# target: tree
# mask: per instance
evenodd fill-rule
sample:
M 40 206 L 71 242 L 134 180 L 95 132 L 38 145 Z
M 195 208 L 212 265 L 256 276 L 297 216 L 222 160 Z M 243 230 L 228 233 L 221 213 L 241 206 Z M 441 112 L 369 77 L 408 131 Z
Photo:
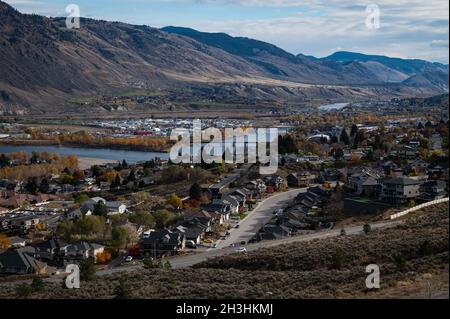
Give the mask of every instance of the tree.
M 112 256 L 110 252 L 108 251 L 104 251 L 100 253 L 99 252 L 96 256 L 96 259 L 97 263 L 101 264 L 105 264 L 111 260 Z
M 173 213 L 167 210 L 158 210 L 157 212 L 153 213 L 153 216 L 155 220 L 156 226 L 158 228 L 162 228 L 167 226 L 175 219 L 176 215 Z
M 95 279 L 95 270 L 94 261 L 93 263 L 92 259 L 84 259 L 80 264 L 80 279 L 83 281 L 91 281 Z
M 75 196 L 74 201 L 75 203 L 80 204 L 81 204 L 89 200 L 90 199 L 88 195 L 84 194 L 80 194 L 80 195 Z
M 112 239 L 112 243 L 115 248 L 118 249 L 124 248 L 128 244 L 129 234 L 128 229 L 124 227 L 120 226 L 119 227 L 115 227 L 113 228 L 111 233 Z
M 351 131 L 350 136 L 355 136 L 358 131 L 358 128 L 356 124 L 353 124 L 351 128 Z
M 107 217 L 108 211 L 107 207 L 106 206 L 103 201 L 99 200 L 94 206 L 94 208 L 93 215 L 98 216 Z
M 130 222 L 134 223 L 140 226 L 146 226 L 144 227 L 150 228 L 154 226 L 155 224 L 155 218 L 149 213 L 142 211 L 137 211 L 129 216 L 129 218 Z
M 182 206 L 182 201 L 177 195 L 173 194 L 167 198 L 166 204 L 177 208 L 181 208 Z
M 122 279 L 119 281 L 119 285 L 115 287 L 114 291 L 115 297 L 115 299 L 131 299 L 132 297 L 132 295 L 131 290 L 129 286 L 126 282 L 126 281 Z
M 9 238 L 5 235 L 4 234 L 0 234 L 0 249 L 4 249 L 5 250 L 10 248 L 11 246 L 11 242 Z
M 32 292 L 32 289 L 30 285 L 26 284 L 20 284 L 20 285 L 16 287 L 16 293 L 19 298 L 23 298 L 25 299 L 31 296 Z
M 65 240 L 70 241 L 74 231 L 74 225 L 71 221 L 67 220 L 64 220 L 58 224 L 56 229 L 56 233 L 57 235 Z
M 339 148 L 335 150 L 334 155 L 335 160 L 342 160 L 344 157 L 344 151 L 340 148 Z
M 194 183 L 191 187 L 189 191 L 189 194 L 190 198 L 194 199 L 198 201 L 200 201 L 202 197 L 203 193 L 203 191 L 201 187 L 198 183 Z
M 344 143 L 345 145 L 349 145 L 350 143 L 350 139 L 347 132 L 345 128 L 344 128 L 341 133 L 340 138 L 340 142 Z
M 367 236 L 368 232 L 369 234 L 371 230 L 371 225 L 366 223 L 366 225 L 365 223 L 363 227 L 363 231 Z
M 97 165 L 95 165 L 91 167 L 91 172 L 93 177 L 95 178 L 100 176 L 101 174 L 101 170 L 99 166 Z
M 43 279 L 39 277 L 34 277 L 36 278 L 33 278 L 31 285 L 32 290 L 36 292 L 42 291 L 44 288 L 44 283 Z
M 37 177 L 31 177 L 33 178 L 29 178 L 25 187 L 28 192 L 33 195 L 37 195 L 37 194 L 39 190 L 39 183 L 37 179 Z
M 39 188 L 39 191 L 43 193 L 47 193 L 49 189 L 49 182 L 47 178 L 45 176 L 41 181 Z

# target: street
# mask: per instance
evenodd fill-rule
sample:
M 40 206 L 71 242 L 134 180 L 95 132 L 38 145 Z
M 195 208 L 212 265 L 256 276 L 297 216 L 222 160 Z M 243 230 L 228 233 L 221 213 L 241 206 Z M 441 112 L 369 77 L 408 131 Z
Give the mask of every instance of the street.
M 255 236 L 255 235 L 270 219 L 274 217 L 274 213 L 280 209 L 283 208 L 301 192 L 307 192 L 307 187 L 302 189 L 296 189 L 281 193 L 275 194 L 261 202 L 255 209 L 246 216 L 246 218 L 239 222 L 239 228 L 233 228 L 230 232 L 230 236 L 224 240 L 220 240 L 216 242 L 217 246 L 215 249 L 221 249 L 226 248 L 233 244 L 238 244 L 245 241 L 246 243 Z

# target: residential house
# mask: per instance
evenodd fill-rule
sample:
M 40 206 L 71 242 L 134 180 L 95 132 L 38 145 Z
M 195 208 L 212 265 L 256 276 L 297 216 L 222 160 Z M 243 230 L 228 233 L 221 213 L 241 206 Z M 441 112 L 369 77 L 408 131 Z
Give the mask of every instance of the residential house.
M 82 261 L 87 259 L 91 259 L 95 262 L 97 262 L 97 258 L 98 254 L 103 253 L 105 248 L 104 246 L 95 243 L 81 242 L 69 245 L 65 250 L 65 254 L 62 257 L 64 265 L 71 264 L 78 264 Z
M 292 173 L 287 176 L 286 179 L 289 187 L 307 187 L 314 182 L 316 178 L 317 177 L 309 172 L 305 171 L 304 172 Z
M 11 244 L 11 247 L 16 248 L 21 248 L 26 246 L 27 242 L 27 240 L 23 238 L 15 236 L 13 237 L 9 237 L 9 240 Z
M 437 180 L 431 180 L 421 184 L 419 189 L 420 193 L 419 199 L 422 201 L 426 202 L 431 201 L 438 199 L 444 198 L 448 196 L 447 188 L 447 184 L 443 181 Z
M 67 250 L 70 245 L 64 242 L 57 238 L 53 238 L 46 241 L 34 245 L 35 251 L 35 258 L 42 260 L 55 265 L 60 263 L 62 259 L 66 254 Z
M 20 250 L 8 250 L 0 254 L 0 274 L 13 274 L 17 275 L 34 274 L 46 274 L 48 271 L 48 265 L 36 259 L 30 255 Z
M 142 238 L 139 244 L 141 253 L 145 254 L 149 254 L 155 258 L 160 257 L 166 255 L 175 255 L 180 250 L 184 249 L 186 240 L 185 236 L 181 233 L 176 231 L 172 231 L 168 229 L 164 229 L 157 231 L 153 231 L 144 238 Z
M 404 204 L 411 200 L 417 198 L 420 194 L 420 186 L 422 182 L 418 180 L 405 177 L 387 177 L 379 180 L 381 187 L 381 192 L 380 196 L 382 200 L 396 205 L 400 204 Z

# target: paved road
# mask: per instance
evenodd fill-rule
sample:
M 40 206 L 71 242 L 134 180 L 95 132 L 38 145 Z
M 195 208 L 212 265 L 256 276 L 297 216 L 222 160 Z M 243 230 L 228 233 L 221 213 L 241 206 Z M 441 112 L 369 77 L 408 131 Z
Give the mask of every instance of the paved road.
M 258 205 L 254 210 L 247 215 L 245 219 L 239 222 L 239 229 L 234 228 L 230 232 L 230 236 L 225 240 L 220 240 L 216 242 L 218 249 L 228 248 L 231 244 L 238 244 L 243 241 L 247 242 L 254 237 L 254 236 L 268 221 L 274 217 L 273 213 L 284 207 L 300 193 L 307 191 L 307 187 L 303 189 L 297 189 L 273 195 L 260 203 Z
M 313 234 L 290 237 L 284 239 L 269 241 L 263 241 L 255 244 L 245 245 L 248 252 L 254 251 L 259 249 L 298 242 L 304 242 L 319 239 L 323 239 L 341 236 L 341 229 L 337 230 L 330 230 L 318 232 Z M 174 257 L 169 259 L 173 269 L 176 269 L 189 267 L 214 257 L 223 256 L 235 253 L 235 248 L 229 247 L 221 249 L 216 249 L 192 255 Z M 98 276 L 109 275 L 118 272 L 138 270 L 143 266 L 138 264 L 139 265 L 134 265 L 124 268 L 115 268 L 97 272 Z M 371 224 L 372 230 L 383 228 L 393 227 L 402 222 L 400 221 L 393 222 L 388 220 L 387 222 L 382 222 Z M 363 225 L 345 228 L 347 235 L 363 234 Z

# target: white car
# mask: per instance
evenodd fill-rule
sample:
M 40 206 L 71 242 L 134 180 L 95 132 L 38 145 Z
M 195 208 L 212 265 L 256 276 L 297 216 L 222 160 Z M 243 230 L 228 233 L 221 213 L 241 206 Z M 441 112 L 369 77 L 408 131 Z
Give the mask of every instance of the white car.
M 133 259 L 133 257 L 131 256 L 127 256 L 125 260 L 125 262 L 131 262 Z
M 235 252 L 240 253 L 246 253 L 247 251 L 247 249 L 245 247 L 241 247 L 235 250 L 237 251 Z

